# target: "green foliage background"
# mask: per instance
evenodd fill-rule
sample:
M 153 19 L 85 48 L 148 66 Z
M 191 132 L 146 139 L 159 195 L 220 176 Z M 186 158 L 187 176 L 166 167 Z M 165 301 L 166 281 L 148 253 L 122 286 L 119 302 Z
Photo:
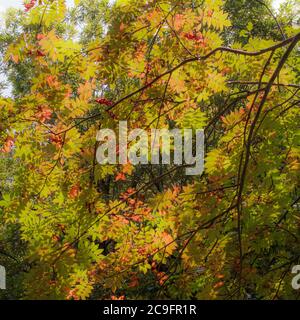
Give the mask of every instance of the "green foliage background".
M 140 1 L 118 0 L 112 4 L 105 0 L 77 0 L 75 8 L 67 10 L 64 0 L 38 0 L 28 12 L 9 10 L 0 34 L 1 72 L 5 73 L 12 87 L 12 98 L 0 97 L 0 264 L 6 267 L 8 274 L 8 290 L 0 292 L 1 299 L 299 299 L 299 293 L 291 287 L 291 267 L 300 263 L 299 169 L 300 165 L 299 132 L 300 63 L 299 52 L 299 3 L 288 0 L 275 15 L 270 1 L 200 0 L 183 1 L 173 0 Z M 117 130 L 119 120 L 128 120 L 130 128 L 204 128 L 206 136 L 206 164 L 202 177 L 187 177 L 183 167 L 163 166 L 99 166 L 95 160 L 96 134 L 100 127 Z

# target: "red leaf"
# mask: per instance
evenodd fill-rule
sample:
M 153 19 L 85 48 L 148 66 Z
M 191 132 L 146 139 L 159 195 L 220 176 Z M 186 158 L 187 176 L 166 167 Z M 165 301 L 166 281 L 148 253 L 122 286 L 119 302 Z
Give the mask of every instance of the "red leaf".
M 126 177 L 124 173 L 120 172 L 122 173 L 120 173 L 116 176 L 115 181 L 126 181 Z
M 35 6 L 36 2 L 36 0 L 29 0 L 31 1 L 27 1 L 24 3 L 25 11 L 26 12 L 28 12 L 31 8 Z
M 133 276 L 131 279 L 131 282 L 129 283 L 129 287 L 133 288 L 138 286 L 139 284 L 139 278 L 137 276 Z
M 113 104 L 113 102 L 105 98 L 99 98 L 95 100 L 97 103 L 102 104 L 108 106 L 112 106 Z
M 213 11 L 212 10 L 208 10 L 207 15 L 208 17 L 212 17 L 213 15 Z
M 57 148 L 61 148 L 63 144 L 63 140 L 61 136 L 53 134 L 51 134 L 50 139 L 51 143 L 53 143 Z
M 112 295 L 111 300 L 125 300 L 125 296 L 124 295 L 119 297 L 115 296 L 113 296 Z
M 36 116 L 43 124 L 46 120 L 50 120 L 52 115 L 52 110 L 46 106 L 40 106 L 39 108 L 38 106 L 38 111 L 36 115 Z
M 38 34 L 37 36 L 37 40 L 41 40 L 45 38 L 46 36 L 43 34 Z
M 36 53 L 38 57 L 44 57 L 45 55 L 41 50 L 37 50 Z
M 71 199 L 74 199 L 78 197 L 80 192 L 80 187 L 77 183 L 77 185 L 72 186 L 69 192 L 69 194 L 68 194 Z

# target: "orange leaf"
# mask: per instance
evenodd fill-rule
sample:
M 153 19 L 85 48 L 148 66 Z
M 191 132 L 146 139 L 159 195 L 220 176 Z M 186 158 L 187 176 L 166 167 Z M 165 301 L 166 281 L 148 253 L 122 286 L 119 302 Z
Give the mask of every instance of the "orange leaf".
M 71 199 L 74 199 L 78 197 L 80 192 L 80 187 L 79 185 L 75 185 L 73 186 L 72 186 L 69 192 L 69 194 L 68 194 Z
M 115 181 L 126 181 L 126 177 L 124 173 L 122 172 L 120 173 L 116 176 Z
M 39 108 L 38 106 L 38 111 L 36 115 L 36 116 L 43 124 L 46 120 L 50 120 L 52 115 L 52 110 L 46 106 L 40 106 Z
M 5 153 L 9 153 L 12 149 L 12 148 L 14 145 L 14 139 L 12 137 L 8 136 L 6 139 L 2 149 L 1 148 L 1 152 Z
M 224 286 L 224 282 L 222 281 L 217 283 L 216 283 L 213 288 L 216 289 L 220 288 Z

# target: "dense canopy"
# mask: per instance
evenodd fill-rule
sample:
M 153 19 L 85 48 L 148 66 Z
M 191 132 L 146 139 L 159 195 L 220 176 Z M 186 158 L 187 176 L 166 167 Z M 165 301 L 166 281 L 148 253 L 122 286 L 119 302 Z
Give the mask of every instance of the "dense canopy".
M 0 264 L 6 267 L 8 275 L 8 290 L 0 292 L 0 297 L 25 299 L 298 299 L 300 293 L 291 286 L 291 268 L 300 262 L 299 170 L 300 166 L 299 129 L 300 78 L 299 33 L 299 9 L 293 0 L 285 4 L 276 15 L 269 0 L 254 0 L 147 0 L 76 0 L 74 8 L 68 10 L 64 0 L 25 0 L 24 11 L 9 10 L 0 34 L 1 48 L 1 72 L 6 75 L 12 90 L 11 97 L 0 96 Z M 130 129 L 205 129 L 205 170 L 201 176 L 186 176 L 184 165 L 101 165 L 95 160 L 98 143 L 95 136 L 100 128 L 108 128 L 117 132 L 120 121 L 126 120 Z

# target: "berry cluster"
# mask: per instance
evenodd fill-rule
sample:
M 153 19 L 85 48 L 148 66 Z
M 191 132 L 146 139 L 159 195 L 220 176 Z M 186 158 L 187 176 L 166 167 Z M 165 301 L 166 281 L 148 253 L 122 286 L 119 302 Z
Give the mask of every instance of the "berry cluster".
M 206 45 L 206 41 L 203 35 L 199 32 L 200 33 L 192 32 L 188 32 L 190 33 L 186 33 L 185 32 L 184 37 L 189 40 L 194 41 L 204 46 Z
M 24 4 L 25 10 L 27 13 L 31 8 L 35 6 L 36 2 L 36 0 L 30 0 L 29 3 L 27 0 Z
M 96 102 L 100 104 L 102 104 L 108 106 L 112 106 L 113 104 L 113 102 L 107 99 L 103 98 L 99 98 L 95 100 L 97 101 Z

